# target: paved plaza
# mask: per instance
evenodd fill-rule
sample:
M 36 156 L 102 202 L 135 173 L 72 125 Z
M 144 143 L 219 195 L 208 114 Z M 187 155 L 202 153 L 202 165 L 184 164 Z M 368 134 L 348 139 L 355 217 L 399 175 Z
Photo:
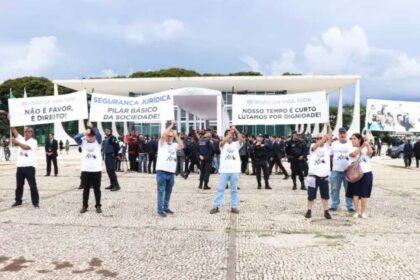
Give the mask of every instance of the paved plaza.
M 45 161 L 40 147 L 37 174 L 37 181 L 40 192 L 40 209 L 34 209 L 30 202 L 29 187 L 25 186 L 24 205 L 15 209 L 9 207 L 14 201 L 15 179 L 15 164 L 0 163 L 0 279 L 229 279 L 420 279 L 420 169 L 404 169 L 402 160 L 383 157 L 373 159 L 374 189 L 368 205 L 369 219 L 353 219 L 342 203 L 340 211 L 334 212 L 332 220 L 324 220 L 319 198 L 310 221 L 303 218 L 306 208 L 306 192 L 291 190 L 291 180 L 284 181 L 280 175 L 272 175 L 272 190 L 257 190 L 255 178 L 243 175 L 240 179 L 240 215 L 229 213 L 229 193 L 227 192 L 221 213 L 209 215 L 219 175 L 211 175 L 210 191 L 198 190 L 197 174 L 187 180 L 177 177 L 170 207 L 177 213 L 165 219 L 156 216 L 156 184 L 154 175 L 124 172 L 118 173 L 122 190 L 118 192 L 102 191 L 103 214 L 94 212 L 94 197 L 91 191 L 89 212 L 79 215 L 82 199 L 82 191 L 78 190 L 80 170 L 79 155 L 76 149 L 58 156 L 60 172 L 59 177 L 45 177 Z M 108 176 L 103 172 L 102 189 L 109 185 Z

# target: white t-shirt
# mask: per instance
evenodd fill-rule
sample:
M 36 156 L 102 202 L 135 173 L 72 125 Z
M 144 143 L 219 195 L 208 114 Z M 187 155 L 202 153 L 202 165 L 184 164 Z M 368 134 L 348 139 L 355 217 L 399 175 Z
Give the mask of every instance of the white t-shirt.
M 326 177 L 330 175 L 330 148 L 329 146 L 326 142 L 323 147 L 319 147 L 314 151 L 312 151 L 312 147 L 316 144 L 312 144 L 310 149 L 310 153 L 308 159 L 308 167 L 309 165 L 308 174 L 310 175 L 314 175 L 320 177 Z
M 361 151 L 359 155 L 358 155 L 355 157 L 350 157 L 349 155 L 350 161 L 351 163 L 357 160 L 360 154 L 360 165 L 363 173 L 367 173 L 372 171 L 371 163 L 370 162 L 370 158 L 367 154 L 368 151 L 366 146 Z M 353 151 L 357 150 L 357 147 L 352 147 L 352 149 L 348 152 L 350 153 L 355 152 Z
M 82 144 L 79 146 L 82 148 L 81 165 L 81 171 L 90 172 L 101 172 L 102 170 L 102 164 L 101 145 L 97 141 L 90 143 L 84 138 L 82 138 Z
M 338 141 L 336 141 L 332 143 L 331 148 L 331 154 L 333 157 L 333 168 L 331 168 L 335 171 L 343 172 L 347 168 L 350 163 L 349 158 L 349 152 L 352 148 L 352 145 L 350 141 L 348 141 L 345 143 L 341 143 Z
M 36 154 L 37 142 L 38 141 L 33 138 L 26 140 L 22 135 L 18 134 L 17 140 L 21 143 L 29 146 L 30 148 L 29 150 L 25 150 L 20 147 L 18 149 L 17 167 L 36 167 L 37 163 L 37 158 Z
M 156 170 L 159 171 L 165 171 L 171 173 L 176 173 L 177 157 L 178 144 L 177 143 L 167 144 L 169 143 L 165 142 L 162 144 L 159 140 L 158 149 L 158 153 L 156 166 Z
M 240 149 L 242 145 L 237 141 L 232 141 L 231 143 L 227 143 L 226 141 L 225 145 L 221 148 L 220 162 L 219 173 L 241 173 L 241 162 L 239 153 L 239 149 Z

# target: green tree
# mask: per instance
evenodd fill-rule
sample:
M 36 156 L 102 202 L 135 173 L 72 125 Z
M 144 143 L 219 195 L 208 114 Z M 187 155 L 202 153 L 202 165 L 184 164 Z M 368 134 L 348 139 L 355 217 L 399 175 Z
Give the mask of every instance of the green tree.
M 156 71 L 139 71 L 134 73 L 130 75 L 130 78 L 142 78 L 161 77 L 197 77 L 201 75 L 197 72 L 193 70 L 189 70 L 181 68 L 170 68 L 168 69 L 163 69 Z

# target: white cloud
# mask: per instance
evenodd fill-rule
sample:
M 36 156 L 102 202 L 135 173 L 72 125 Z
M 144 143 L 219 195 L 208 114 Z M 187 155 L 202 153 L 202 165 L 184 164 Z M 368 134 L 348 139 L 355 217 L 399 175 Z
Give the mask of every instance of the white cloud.
M 98 76 L 103 77 L 109 77 L 107 78 L 118 76 L 118 72 L 117 74 L 114 70 L 110 69 L 104 69 L 100 71 L 100 75 Z
M 34 37 L 27 43 L 8 43 L 0 45 L 0 79 L 5 79 L 28 75 L 40 75 L 44 74 L 54 66 L 61 55 L 61 54 L 57 45 L 57 39 L 53 36 L 46 36 L 42 37 Z
M 241 58 L 241 61 L 248 65 L 250 67 L 251 71 L 258 72 L 262 72 L 262 70 L 260 68 L 259 61 L 258 63 L 257 59 L 251 56 L 246 56 Z
M 410 57 L 405 53 L 399 55 L 397 60 L 397 64 L 389 68 L 384 72 L 383 77 L 385 79 L 406 79 L 415 78 L 420 79 L 420 57 Z
M 174 40 L 184 35 L 186 30 L 185 22 L 175 19 L 166 19 L 160 22 L 133 21 L 128 23 L 120 23 L 113 19 L 110 19 L 106 22 L 100 22 L 87 21 L 85 25 L 85 31 L 91 34 L 100 35 L 100 36 L 121 39 L 134 44 L 147 44 L 157 42 Z
M 286 72 L 296 73 L 300 71 L 299 70 L 295 63 L 295 54 L 296 53 L 291 50 L 287 50 L 282 53 L 280 60 L 273 60 L 270 66 L 270 73 L 274 75 L 280 75 Z

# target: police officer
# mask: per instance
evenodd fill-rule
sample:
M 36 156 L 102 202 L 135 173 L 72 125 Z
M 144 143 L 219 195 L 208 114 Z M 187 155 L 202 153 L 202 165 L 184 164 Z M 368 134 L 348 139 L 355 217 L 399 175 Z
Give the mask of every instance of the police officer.
M 105 162 L 107 173 L 109 177 L 110 181 L 110 186 L 104 189 L 109 189 L 112 191 L 116 191 L 120 190 L 120 188 L 115 170 L 115 160 L 117 155 L 118 157 L 119 148 L 118 141 L 116 137 L 112 135 L 112 129 L 107 128 L 105 131 L 105 135 L 106 135 L 103 142 L 103 151 L 105 158 Z
M 211 139 L 211 134 L 210 132 L 206 132 L 204 136 L 199 139 L 198 144 L 198 151 L 200 162 L 200 170 L 199 189 L 203 189 L 206 190 L 211 189 L 208 185 L 208 183 L 211 171 L 214 152 L 214 148 Z M 204 186 L 203 188 L 203 184 L 204 182 Z
M 301 183 L 301 189 L 306 190 L 304 182 L 304 174 L 303 174 L 305 166 L 305 151 L 306 149 L 304 143 L 301 141 L 297 131 L 292 131 L 292 139 L 287 143 L 286 148 L 286 153 L 291 164 L 292 177 L 293 183 L 293 190 L 297 190 L 296 180 L 296 176 L 298 176 Z
M 267 153 L 265 144 L 264 137 L 263 135 L 258 135 L 255 142 L 252 147 L 252 151 L 251 151 L 255 166 L 257 182 L 258 184 L 258 189 L 261 189 L 261 170 L 263 173 L 265 184 L 265 189 L 272 189 L 269 185 L 268 178 L 269 180 L 268 168 Z

